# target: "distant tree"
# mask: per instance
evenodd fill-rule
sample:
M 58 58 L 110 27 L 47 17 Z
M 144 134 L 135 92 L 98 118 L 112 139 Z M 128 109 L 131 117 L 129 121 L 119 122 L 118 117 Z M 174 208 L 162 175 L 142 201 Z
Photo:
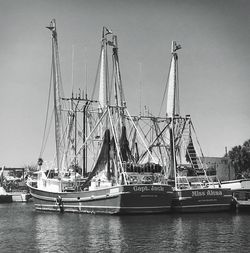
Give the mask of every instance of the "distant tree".
M 244 147 L 248 150 L 246 151 L 250 151 L 250 139 L 248 140 L 243 143 L 243 147 Z
M 234 147 L 229 151 L 228 155 L 232 163 L 233 168 L 234 167 L 236 175 L 239 175 L 250 176 L 250 139 L 246 141 L 245 141 L 242 146 L 240 145 Z
M 250 176 L 250 139 L 248 140 L 243 143 L 243 147 L 246 159 L 246 162 L 247 172 Z

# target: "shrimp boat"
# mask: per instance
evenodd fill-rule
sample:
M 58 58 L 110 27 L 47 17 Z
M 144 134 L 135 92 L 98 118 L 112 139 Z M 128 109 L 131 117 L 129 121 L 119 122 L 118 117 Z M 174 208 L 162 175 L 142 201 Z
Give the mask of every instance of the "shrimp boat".
M 167 182 L 162 166 L 156 162 L 148 149 L 147 152 L 150 158 L 146 163 L 141 163 L 133 150 L 140 150 L 141 145 L 146 145 L 141 135 L 136 134 L 138 130 L 127 109 L 123 92 L 118 54 L 117 36 L 104 26 L 102 33 L 101 50 L 95 86 L 99 82 L 99 100 L 89 99 L 87 95 L 80 93 L 76 96 L 72 94 L 70 98 L 62 97 L 57 35 L 55 19 L 48 28 L 52 33 L 52 75 L 54 95 L 55 134 L 56 150 L 56 158 L 53 164 L 45 163 L 41 157 L 38 163 L 40 168 L 35 181 L 27 183 L 34 201 L 36 210 L 62 212 L 89 213 L 125 214 L 142 213 L 162 213 L 170 211 L 173 193 L 172 188 Z M 108 62 L 112 57 L 112 75 L 109 75 Z M 65 112 L 67 119 L 63 118 Z
M 158 157 L 158 161 L 165 170 L 165 174 L 168 179 L 169 184 L 173 185 L 173 191 L 172 210 L 175 212 L 206 212 L 225 211 L 231 209 L 232 199 L 232 191 L 228 188 L 222 188 L 218 179 L 214 176 L 208 176 L 206 172 L 206 164 L 202 162 L 204 157 L 203 153 L 198 140 L 190 115 L 182 117 L 179 114 L 178 81 L 177 73 L 178 69 L 178 59 L 177 52 L 181 47 L 176 42 L 172 42 L 172 57 L 170 66 L 170 70 L 168 78 L 168 84 L 166 88 L 167 100 L 166 117 L 156 117 L 150 114 L 135 118 L 146 136 L 148 148 L 154 156 Z

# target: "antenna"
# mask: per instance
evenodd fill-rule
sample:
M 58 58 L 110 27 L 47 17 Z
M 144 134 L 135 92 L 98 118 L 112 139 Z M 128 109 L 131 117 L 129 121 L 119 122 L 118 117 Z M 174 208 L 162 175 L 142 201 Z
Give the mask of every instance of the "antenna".
M 142 85 L 142 64 L 143 63 L 139 62 L 139 113 L 141 116 L 141 105 L 142 107 L 141 103 L 142 105 L 141 99 Z
M 87 68 L 87 56 L 86 58 L 87 54 L 86 51 L 87 53 L 87 47 L 84 47 L 84 51 L 85 65 L 84 63 L 85 71 L 85 94 L 87 94 L 88 85 L 88 81 Z
M 71 80 L 72 84 L 72 92 L 74 88 L 74 45 L 72 45 L 72 70 L 71 68 L 72 72 L 72 76 Z

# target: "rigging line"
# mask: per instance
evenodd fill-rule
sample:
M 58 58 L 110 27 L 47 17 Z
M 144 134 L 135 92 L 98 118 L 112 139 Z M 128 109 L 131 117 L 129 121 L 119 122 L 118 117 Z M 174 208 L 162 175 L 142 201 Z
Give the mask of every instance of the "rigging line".
M 198 138 L 193 124 L 191 120 L 190 119 L 191 128 L 193 129 L 195 136 L 197 142 L 200 149 L 201 154 L 204 159 L 204 155 L 200 144 Z
M 144 146 L 148 152 L 149 155 L 154 163 L 156 163 L 154 158 L 148 148 L 147 144 L 145 143 L 144 139 L 141 134 L 137 127 L 136 126 L 132 118 L 127 109 L 125 109 L 127 113 L 129 118 L 131 121 L 133 126 L 136 130 L 137 131 L 140 138 Z
M 81 130 L 78 130 L 77 134 L 79 135 L 79 132 L 83 133 L 81 132 L 83 132 L 83 128 L 80 122 L 78 120 L 77 122 L 77 129 L 79 129 Z M 82 138 L 78 138 L 77 143 L 78 144 L 82 142 Z M 86 111 L 89 106 L 89 103 L 86 103 L 85 107 L 86 105 L 86 109 L 85 109 Z
M 117 95 L 116 82 L 115 71 L 114 56 L 112 56 L 113 66 L 111 76 L 111 85 L 109 93 L 110 101 L 110 105 L 111 103 L 111 94 L 114 87 L 115 99 L 115 103 L 118 107 L 117 99 L 118 99 Z
M 158 158 L 158 156 L 161 158 L 158 160 L 162 161 L 162 164 L 164 164 L 164 160 L 161 148 L 160 147 L 159 145 L 158 149 L 159 155 L 158 154 L 156 150 L 155 153 Z M 160 128 L 157 122 L 155 121 L 151 122 L 153 123 L 155 130 L 156 136 L 157 136 L 159 135 L 158 130 L 160 131 Z M 164 143 L 164 140 L 163 141 Z M 153 147 L 153 144 L 152 145 Z
M 64 97 L 64 92 L 62 84 L 62 78 L 60 65 L 60 61 L 59 58 L 60 60 L 60 55 L 58 47 L 58 45 L 56 42 L 56 58 L 58 71 L 59 79 L 59 85 L 60 89 L 61 97 Z
M 45 148 L 47 144 L 48 139 L 50 132 L 51 126 L 52 128 L 52 123 L 53 119 L 54 111 L 53 111 L 50 118 L 48 131 L 47 132 L 47 136 L 45 138 L 44 144 L 40 154 L 40 158 L 44 152 Z
M 176 96 L 175 101 L 177 110 L 177 114 L 180 114 L 180 107 L 179 92 L 179 72 L 178 74 L 179 70 L 178 66 L 179 62 L 179 57 L 178 60 L 176 62 Z
M 147 123 L 147 121 L 144 121 L 144 125 L 145 123 L 144 128 L 148 127 L 149 128 L 145 134 L 141 126 L 139 124 L 138 126 L 141 130 L 141 131 L 144 135 L 145 139 L 147 139 L 147 137 L 150 133 L 153 128 L 151 124 L 149 123 L 151 122 Z
M 84 146 L 86 146 L 87 143 L 90 138 L 96 129 L 99 125 L 104 117 L 107 113 L 107 108 L 102 114 L 97 123 L 93 129 L 89 134 L 87 138 L 86 137 L 85 141 L 81 146 L 76 154 L 73 158 L 74 159 L 69 162 L 72 162 L 75 158 L 75 156 L 76 158 L 79 153 L 80 153 Z
M 165 140 L 163 135 L 165 131 L 165 138 L 167 139 L 166 135 L 166 131 L 165 130 L 169 128 L 170 123 L 169 121 L 166 125 L 165 124 L 161 130 L 159 123 L 155 121 L 156 122 L 153 122 L 155 126 L 155 128 L 157 132 L 155 138 L 156 139 L 152 142 L 151 146 L 152 145 L 159 139 L 161 139 L 162 143 L 163 143 L 166 150 L 167 152 L 167 144 Z M 161 132 L 158 132 L 159 131 Z
M 47 107 L 46 112 L 45 123 L 44 128 L 42 142 L 39 156 L 41 159 L 42 154 L 44 150 L 45 144 L 45 138 L 47 127 L 48 120 L 48 116 L 50 104 L 51 95 L 52 85 L 52 62 L 51 64 L 51 68 L 50 81 L 49 90 L 49 94 L 47 102 Z
M 162 135 L 169 126 L 170 125 L 170 121 L 168 124 L 166 124 L 160 132 L 160 133 L 156 135 L 155 139 L 149 143 L 148 149 L 149 148 L 151 148 L 157 140 L 161 137 L 162 137 Z M 146 151 L 141 155 L 141 159 L 146 155 L 147 151 Z M 145 137 L 146 139 L 146 135 L 144 133 L 141 128 L 140 128 Z M 165 141 L 162 139 L 164 143 L 165 145 Z
M 110 108 L 108 107 L 107 109 L 110 122 L 111 128 L 113 135 L 117 151 L 117 154 L 120 165 L 120 172 L 123 173 L 124 173 L 124 169 L 122 165 L 122 162 L 120 154 L 121 153 L 120 146 L 117 139 L 117 134 L 114 127 L 111 116 L 110 112 Z M 125 180 L 126 182 L 126 177 Z
M 205 158 L 200 144 L 198 138 L 193 124 L 191 120 L 190 119 L 190 124 L 192 129 L 193 129 L 195 135 L 196 141 L 200 149 L 201 155 L 205 162 Z M 201 165 L 203 170 L 206 177 L 207 178 L 208 178 L 207 175 L 206 171 L 207 167 L 207 164 L 204 162 L 202 162 L 200 156 L 198 156 L 198 159 Z
M 169 145 L 166 143 L 168 143 L 168 139 L 167 134 L 166 132 L 169 132 L 167 131 L 165 132 L 165 130 L 167 127 L 169 130 L 169 126 L 170 122 L 168 124 L 164 126 L 162 130 L 161 130 L 158 122 L 157 127 L 159 131 L 160 129 L 160 133 L 158 133 L 157 139 L 159 135 L 159 139 L 162 141 L 163 145 L 163 151 L 162 151 L 160 147 L 159 148 L 161 151 L 162 152 L 165 152 L 163 153 L 168 155 L 168 159 L 169 157 Z M 164 165 L 164 161 L 162 159 L 162 161 Z M 163 135 L 164 131 L 165 133 L 166 134 L 164 135 Z
M 168 85 L 170 71 L 171 65 L 171 64 L 170 62 L 168 73 L 167 80 L 164 91 L 162 101 L 160 106 L 160 110 L 158 116 L 160 116 L 162 109 L 165 98 L 167 91 L 168 86 L 169 84 Z
M 127 101 L 125 95 L 123 87 L 123 83 L 121 78 L 120 67 L 119 61 L 118 60 L 119 68 L 119 73 L 120 81 L 119 79 L 121 92 L 122 98 L 121 99 L 123 100 L 122 103 Z
M 206 171 L 207 167 L 207 164 L 202 162 L 199 153 L 197 156 L 197 159 L 200 163 L 202 169 L 207 180 L 209 181 L 209 177 L 208 179 Z M 196 141 L 200 149 L 201 155 L 204 160 L 204 155 L 202 151 L 201 146 L 198 140 L 196 132 L 194 128 L 194 126 L 191 120 L 189 121 L 191 122 L 189 122 L 191 126 L 191 127 L 193 130 L 195 135 Z
M 58 44 L 57 39 L 56 42 L 55 46 L 56 46 L 55 50 L 55 54 L 57 65 L 56 65 L 58 73 L 58 78 L 59 84 L 58 82 L 59 90 L 59 99 L 61 100 L 62 97 L 64 97 L 64 92 L 62 84 L 62 78 L 60 64 L 60 56 Z M 66 124 L 65 123 L 65 119 L 63 118 L 62 111 L 62 105 L 65 106 L 65 102 L 63 101 L 61 102 L 60 103 L 60 110 L 59 108 L 60 112 L 61 118 L 62 119 L 61 124 Z M 60 130 L 61 132 L 63 128 L 65 127 L 62 125 Z
M 107 96 L 108 105 L 112 104 L 111 103 L 112 91 L 112 86 L 111 86 L 109 81 L 111 80 L 111 84 L 112 84 L 112 78 L 114 74 L 113 73 L 113 69 L 111 75 L 111 79 L 109 77 L 109 66 L 108 62 L 109 64 L 108 54 L 106 50 L 106 64 L 105 62 L 106 68 L 106 80 L 107 94 L 108 98 Z
M 107 102 L 109 106 L 110 105 L 111 93 L 112 92 L 109 86 L 109 74 L 108 59 L 108 50 L 106 45 L 105 55 L 106 53 L 105 58 L 106 61 L 105 62 L 106 70 L 105 68 L 106 76 L 106 81 L 105 79 L 106 85 L 106 90 L 108 98 L 106 98 L 106 104 Z
M 184 130 L 186 129 L 186 125 L 187 121 L 185 120 L 182 127 L 180 125 L 179 129 L 176 130 L 179 130 L 178 136 L 179 136 L 181 137 L 177 137 L 176 140 L 176 146 L 180 146 L 181 141 L 183 144 L 182 136 L 183 138 Z
M 67 144 L 66 144 L 64 140 L 65 138 L 66 135 L 67 137 L 68 126 L 69 128 L 69 123 L 67 122 L 65 124 L 65 128 L 61 130 L 63 130 L 62 135 L 60 142 L 60 151 L 63 153 L 65 153 L 65 149 Z M 60 163 L 62 163 L 63 159 L 63 157 L 62 155 Z
M 101 47 L 100 54 L 98 62 L 97 72 L 95 78 L 93 90 L 91 96 L 91 100 L 93 100 L 94 96 L 97 83 L 97 81 L 99 74 L 101 59 L 102 49 Z
M 147 137 L 150 132 L 151 128 L 152 127 L 148 124 L 150 123 L 147 123 L 144 121 L 141 122 L 145 123 L 145 127 L 144 125 L 143 128 L 148 127 L 149 127 L 149 130 L 147 130 L 147 133 L 144 133 L 144 130 L 143 130 L 141 125 L 139 123 L 140 118 L 135 118 L 137 119 L 131 119 L 134 120 L 137 124 L 137 128 L 133 128 L 135 129 L 135 132 L 139 132 L 139 128 L 141 132 L 143 136 L 144 134 L 144 139 L 148 141 L 148 138 Z M 141 143 L 139 144 L 143 146 L 145 144 Z M 147 151 L 144 152 L 147 153 Z M 133 127 L 133 124 L 132 125 Z
M 137 133 L 133 128 L 131 125 L 130 135 L 131 137 L 129 138 L 132 138 L 131 151 L 132 154 L 134 154 L 134 151 L 136 147 L 135 146 L 136 141 Z M 137 121 L 136 119 L 135 124 L 138 125 L 138 120 Z
M 79 121 L 80 120 L 76 120 L 78 118 L 76 117 L 75 117 L 76 123 L 76 127 L 75 125 L 76 129 L 75 136 L 76 141 L 75 139 L 75 144 L 76 146 L 82 141 L 78 138 L 76 139 L 76 136 L 77 138 L 79 134 L 78 131 L 83 130 L 81 129 L 81 125 Z M 75 111 L 76 111 L 78 110 L 77 109 L 79 105 L 79 101 L 78 100 L 75 106 Z M 77 111 L 76 114 L 77 117 Z M 79 128 L 80 130 L 78 130 Z
M 120 103 L 121 105 L 126 101 L 125 96 L 123 89 L 122 82 L 120 67 L 119 59 L 118 55 L 118 51 L 117 42 L 115 38 L 116 50 L 114 52 L 113 57 L 114 55 L 115 66 L 114 64 L 116 75 L 116 79 L 119 92 L 120 100 L 121 100 Z M 115 37 L 116 39 L 116 36 Z

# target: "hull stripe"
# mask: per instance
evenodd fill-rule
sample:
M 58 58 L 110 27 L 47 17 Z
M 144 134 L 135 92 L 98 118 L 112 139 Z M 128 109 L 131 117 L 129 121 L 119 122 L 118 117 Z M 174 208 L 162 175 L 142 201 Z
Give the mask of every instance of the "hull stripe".
M 174 208 L 185 208 L 200 207 L 204 207 L 219 206 L 229 206 L 232 204 L 228 203 L 230 204 L 216 204 L 202 205 L 190 205 L 186 206 L 188 205 L 182 206 L 174 206 Z
M 193 199 L 193 197 L 173 197 L 173 199 L 178 200 Z M 223 197 L 219 197 L 218 200 L 219 200 L 227 198 L 231 198 L 233 196 L 231 195 L 224 195 Z M 215 197 L 207 198 L 209 199 L 205 199 L 203 200 L 217 199 L 216 196 Z
M 76 197 L 74 198 L 62 198 L 63 201 L 70 202 L 77 202 L 93 200 L 104 199 L 109 198 L 113 198 L 118 196 L 122 194 L 124 194 L 127 192 L 119 192 L 121 193 L 105 195 L 95 196 L 86 197 L 78 199 Z M 37 199 L 48 201 L 56 201 L 56 197 L 50 197 L 38 195 L 34 193 L 31 193 L 32 196 Z M 57 194 L 60 195 L 60 193 Z
M 62 198 L 63 201 L 68 202 L 82 202 L 94 200 L 106 199 L 110 198 L 114 198 L 124 194 L 130 194 L 130 192 L 120 192 L 116 194 L 109 194 L 97 196 L 84 197 L 84 198 L 77 199 L 76 197 L 74 198 Z M 56 201 L 56 197 L 50 197 L 38 195 L 34 193 L 31 193 L 31 194 L 34 198 L 46 201 Z M 146 194 L 145 194 L 144 196 L 151 196 Z M 167 193 L 165 194 L 171 194 L 171 192 Z M 60 195 L 60 193 L 57 194 Z
M 148 207 L 144 206 L 140 207 L 125 207 L 109 206 L 86 206 L 76 205 L 78 206 L 70 205 L 64 205 L 65 209 L 67 207 L 79 208 L 77 209 L 82 208 L 108 208 L 112 209 L 110 208 L 123 209 L 161 209 L 170 208 L 170 206 L 156 206 Z M 59 207 L 57 205 L 39 204 L 35 204 L 36 209 L 37 208 L 41 207 L 42 210 L 42 207 L 57 207 L 55 208 Z

